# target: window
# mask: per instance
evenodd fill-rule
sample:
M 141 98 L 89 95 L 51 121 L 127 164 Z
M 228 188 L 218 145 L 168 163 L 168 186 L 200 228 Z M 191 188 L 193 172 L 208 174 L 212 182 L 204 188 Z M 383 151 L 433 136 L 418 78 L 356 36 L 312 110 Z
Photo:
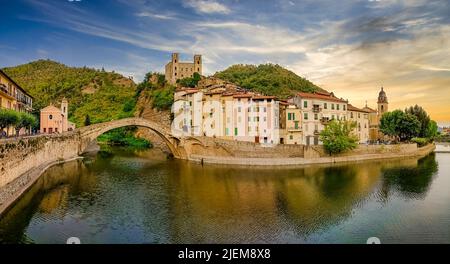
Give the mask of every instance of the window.
M 49 119 L 52 120 L 53 118 L 53 116 L 51 115 L 49 115 Z
M 241 107 L 238 107 L 238 112 L 241 112 Z
M 225 131 L 225 135 L 228 136 L 229 134 L 229 128 L 226 128 Z
M 251 132 L 251 128 L 252 127 L 248 126 L 248 132 Z
M 333 121 L 335 118 L 335 116 L 333 114 L 331 118 Z
M 360 113 L 358 113 L 358 118 L 360 118 Z
M 331 109 L 334 110 L 335 109 L 334 104 L 331 104 Z
M 304 113 L 304 120 L 308 120 L 308 113 Z
M 290 140 L 293 140 L 293 135 L 290 135 Z
M 242 120 L 241 117 L 238 117 L 238 121 L 240 124 Z
M 292 113 L 292 120 L 295 120 L 295 113 Z
M 46 133 L 46 128 L 43 128 L 43 132 Z
M 346 105 L 343 105 L 343 109 L 345 112 L 346 108 Z
M 340 105 L 338 103 L 336 106 L 337 110 L 340 110 Z
M 351 118 L 353 118 L 353 112 L 351 112 L 350 115 Z
M 307 101 L 304 101 L 304 108 L 307 108 L 308 106 L 308 105 Z
M 318 114 L 314 114 L 314 120 L 318 120 Z
M 288 113 L 288 120 L 292 120 L 291 117 L 291 113 Z
M 234 130 L 235 134 L 236 137 L 238 134 L 238 128 L 235 128 L 235 132 Z
M 327 109 L 327 103 L 324 103 L 324 109 Z

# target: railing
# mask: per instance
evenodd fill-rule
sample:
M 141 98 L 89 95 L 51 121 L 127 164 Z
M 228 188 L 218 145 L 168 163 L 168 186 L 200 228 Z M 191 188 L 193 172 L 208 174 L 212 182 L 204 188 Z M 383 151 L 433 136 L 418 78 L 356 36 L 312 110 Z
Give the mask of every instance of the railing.
M 323 125 L 327 125 L 330 121 L 330 119 L 328 118 L 324 118 L 320 119 L 320 121 Z
M 301 127 L 288 127 L 287 130 L 290 131 L 302 131 Z
M 314 135 L 319 135 L 320 133 L 318 130 L 314 130 Z
M 2 84 L 0 84 L 0 90 L 9 95 L 10 95 L 10 93 L 7 88 L 6 85 Z
M 320 113 L 318 112 L 322 111 L 322 108 L 318 107 L 315 107 L 314 105 L 313 110 L 314 113 Z

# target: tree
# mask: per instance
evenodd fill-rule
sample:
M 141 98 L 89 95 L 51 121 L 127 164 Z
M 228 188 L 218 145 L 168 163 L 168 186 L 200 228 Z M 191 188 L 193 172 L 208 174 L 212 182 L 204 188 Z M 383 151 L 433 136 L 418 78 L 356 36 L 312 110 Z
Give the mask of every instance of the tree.
M 418 136 L 421 137 L 427 137 L 427 133 L 431 119 L 427 113 L 421 106 L 416 105 L 405 109 L 405 113 L 410 114 L 416 116 L 418 120 L 420 123 L 420 131 Z
M 438 126 L 436 122 L 437 121 L 431 120 L 429 123 L 426 133 L 426 137 L 430 139 L 430 140 L 434 140 L 438 135 Z
M 420 122 L 416 116 L 408 113 L 405 113 L 401 118 L 401 119 L 397 121 L 397 129 L 399 132 L 400 140 L 405 141 L 409 140 L 414 137 L 417 137 L 420 133 L 421 126 Z
M 90 116 L 87 114 L 86 114 L 84 122 L 84 125 L 87 126 L 91 125 L 91 123 Z
M 18 121 L 18 115 L 15 111 L 7 109 L 0 109 L 0 132 L 1 132 L 6 128 L 10 127 L 11 126 L 15 126 Z
M 18 119 L 15 125 L 16 135 L 17 136 L 18 136 L 21 129 L 23 128 L 30 129 L 30 128 L 35 126 L 37 122 L 37 119 L 32 115 L 28 113 L 21 112 L 16 115 L 18 115 Z
M 380 129 L 382 133 L 388 136 L 394 137 L 398 137 L 399 136 L 397 128 L 397 120 L 399 120 L 404 114 L 403 112 L 399 110 L 394 110 L 396 111 L 388 112 L 384 113 L 380 120 Z
M 400 139 L 400 141 L 410 140 L 411 138 L 419 136 L 421 124 L 420 123 L 416 116 L 408 113 L 406 113 L 400 110 L 395 110 L 395 111 L 384 113 L 380 121 L 380 130 L 386 135 Z
M 356 122 L 346 121 L 342 121 L 332 120 L 320 134 L 320 139 L 323 143 L 325 150 L 330 154 L 337 154 L 349 150 L 353 149 L 357 147 L 358 137 L 352 132 L 356 127 Z
M 184 87 L 192 87 L 190 88 L 196 87 L 198 83 L 201 79 L 201 77 L 199 73 L 195 72 L 193 75 L 193 77 L 189 77 L 177 80 L 177 83 Z

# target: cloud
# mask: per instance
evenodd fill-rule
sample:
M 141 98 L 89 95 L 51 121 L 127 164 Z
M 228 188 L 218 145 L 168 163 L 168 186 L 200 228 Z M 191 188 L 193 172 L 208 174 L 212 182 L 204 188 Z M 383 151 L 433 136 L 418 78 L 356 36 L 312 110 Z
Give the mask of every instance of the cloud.
M 450 52 L 450 26 L 448 15 L 448 4 L 437 1 L 400 1 L 362 1 L 360 5 L 344 1 L 334 4 L 318 1 L 299 1 L 292 5 L 287 1 L 276 10 L 276 5 L 250 6 L 249 2 L 240 2 L 234 5 L 232 20 L 217 15 L 213 16 L 192 15 L 184 9 L 162 7 L 147 1 L 126 1 L 132 21 L 109 20 L 107 16 L 100 13 L 75 7 L 67 8 L 42 1 L 29 1 L 44 14 L 34 20 L 94 36 L 121 42 L 139 48 L 166 53 L 177 51 L 186 54 L 201 53 L 204 59 L 204 73 L 210 74 L 236 63 L 248 63 L 255 64 L 269 62 L 278 63 L 309 79 L 340 96 L 350 99 L 355 106 L 363 106 L 367 99 L 373 108 L 380 85 L 386 86 L 392 107 L 401 108 L 421 100 L 435 118 L 450 118 L 449 111 L 443 107 L 450 98 L 447 90 L 450 85 L 450 65 L 448 59 Z M 138 57 L 137 53 L 129 53 L 124 62 L 110 63 L 117 71 L 140 78 L 146 71 L 162 68 L 165 63 L 161 56 L 156 62 L 146 63 L 154 58 Z M 194 8 L 197 13 L 208 14 L 230 14 L 231 9 L 217 1 L 184 1 L 184 7 Z M 254 16 L 248 16 L 249 9 L 255 12 Z M 265 13 L 259 9 L 268 7 Z M 314 20 L 309 16 L 318 16 Z M 148 17 L 152 19 L 135 19 Z
M 225 5 L 220 3 L 213 0 L 187 0 L 186 5 L 192 8 L 197 12 L 211 14 L 216 13 L 227 14 L 228 14 L 232 11 Z
M 166 20 L 170 20 L 175 19 L 175 17 L 171 15 L 165 14 L 159 14 L 146 11 L 145 12 L 141 12 L 136 14 L 137 17 L 148 17 L 156 19 Z

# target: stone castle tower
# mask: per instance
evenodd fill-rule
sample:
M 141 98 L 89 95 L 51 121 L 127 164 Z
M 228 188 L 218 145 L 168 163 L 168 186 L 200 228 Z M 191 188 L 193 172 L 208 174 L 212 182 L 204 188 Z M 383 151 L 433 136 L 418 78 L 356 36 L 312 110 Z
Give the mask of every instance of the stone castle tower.
M 179 57 L 179 53 L 173 53 L 171 57 L 171 61 L 165 66 L 165 78 L 168 83 L 172 84 L 176 84 L 177 80 L 189 77 L 192 77 L 194 73 L 198 73 L 198 74 L 202 75 L 202 55 L 194 55 L 194 59 L 193 62 L 181 62 Z

